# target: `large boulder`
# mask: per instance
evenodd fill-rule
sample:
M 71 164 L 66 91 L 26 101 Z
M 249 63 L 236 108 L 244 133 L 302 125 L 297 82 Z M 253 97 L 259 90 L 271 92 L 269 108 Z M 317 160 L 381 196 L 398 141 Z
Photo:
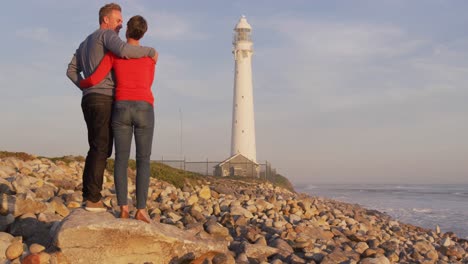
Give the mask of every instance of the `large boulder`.
M 194 259 L 208 252 L 227 252 L 228 241 L 222 240 L 216 240 L 204 231 L 184 231 L 174 226 L 154 222 L 149 224 L 133 219 L 117 219 L 110 213 L 91 213 L 80 208 L 73 211 L 63 220 L 61 224 L 54 232 L 54 242 L 70 263 L 142 263 L 146 262 L 159 263 L 181 263 L 185 261 Z

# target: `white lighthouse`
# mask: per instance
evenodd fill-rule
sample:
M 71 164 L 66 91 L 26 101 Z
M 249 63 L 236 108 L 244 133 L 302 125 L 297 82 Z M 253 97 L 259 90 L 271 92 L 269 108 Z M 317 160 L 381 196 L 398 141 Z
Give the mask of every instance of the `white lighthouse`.
M 251 63 L 253 52 L 251 36 L 252 29 L 243 15 L 234 29 L 233 50 L 235 66 L 232 124 L 231 147 L 231 156 L 227 159 L 215 166 L 215 175 L 222 176 L 259 177 L 260 165 L 256 161 L 256 150 L 255 129 L 252 76 L 252 67 Z
M 242 16 L 234 29 L 233 47 L 233 51 L 235 63 L 234 91 L 233 102 L 232 130 L 231 147 L 231 156 L 240 154 L 252 161 L 256 163 L 256 147 L 255 132 L 254 109 L 253 96 L 252 73 L 252 66 L 253 44 L 251 38 L 252 29 L 244 16 Z

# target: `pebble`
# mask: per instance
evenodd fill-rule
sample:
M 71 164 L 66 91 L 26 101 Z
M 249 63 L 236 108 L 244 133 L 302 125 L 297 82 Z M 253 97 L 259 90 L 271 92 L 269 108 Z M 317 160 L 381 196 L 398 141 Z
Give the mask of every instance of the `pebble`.
M 6 250 L 5 255 L 6 256 L 8 260 L 13 260 L 21 256 L 23 252 L 23 243 L 18 241 L 14 241 Z
M 29 249 L 30 253 L 35 254 L 35 253 L 39 253 L 45 250 L 45 247 L 42 245 L 35 243 L 34 243 L 30 245 Z

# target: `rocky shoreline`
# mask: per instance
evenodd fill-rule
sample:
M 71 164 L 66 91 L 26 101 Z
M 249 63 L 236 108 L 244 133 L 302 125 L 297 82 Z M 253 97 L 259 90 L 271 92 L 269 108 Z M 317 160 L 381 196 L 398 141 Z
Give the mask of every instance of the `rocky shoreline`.
M 114 218 L 118 211 L 114 192 L 112 175 L 106 172 L 103 194 L 104 203 L 110 208 L 108 213 L 99 214 L 87 212 L 81 209 L 81 178 L 84 162 L 71 159 L 67 161 L 33 157 L 25 158 L 3 155 L 0 160 L 0 263 L 219 263 L 364 263 L 468 263 L 468 242 L 452 233 L 442 233 L 438 230 L 429 230 L 392 220 L 388 215 L 354 205 L 317 197 L 294 193 L 266 182 L 208 177 L 180 188 L 156 179 L 151 179 L 149 192 L 148 207 L 153 223 L 149 225 L 140 221 Z M 131 198 L 136 188 L 130 179 L 129 193 Z M 134 179 L 134 171 L 129 171 L 130 178 Z

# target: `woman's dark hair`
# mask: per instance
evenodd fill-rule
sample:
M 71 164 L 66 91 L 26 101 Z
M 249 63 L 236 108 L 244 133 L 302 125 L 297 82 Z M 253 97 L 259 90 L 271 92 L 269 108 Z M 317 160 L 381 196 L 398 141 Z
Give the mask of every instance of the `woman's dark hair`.
M 127 29 L 126 36 L 130 38 L 138 40 L 141 39 L 146 32 L 147 30 L 147 23 L 145 19 L 141 16 L 137 15 L 132 17 L 131 17 L 127 23 Z

